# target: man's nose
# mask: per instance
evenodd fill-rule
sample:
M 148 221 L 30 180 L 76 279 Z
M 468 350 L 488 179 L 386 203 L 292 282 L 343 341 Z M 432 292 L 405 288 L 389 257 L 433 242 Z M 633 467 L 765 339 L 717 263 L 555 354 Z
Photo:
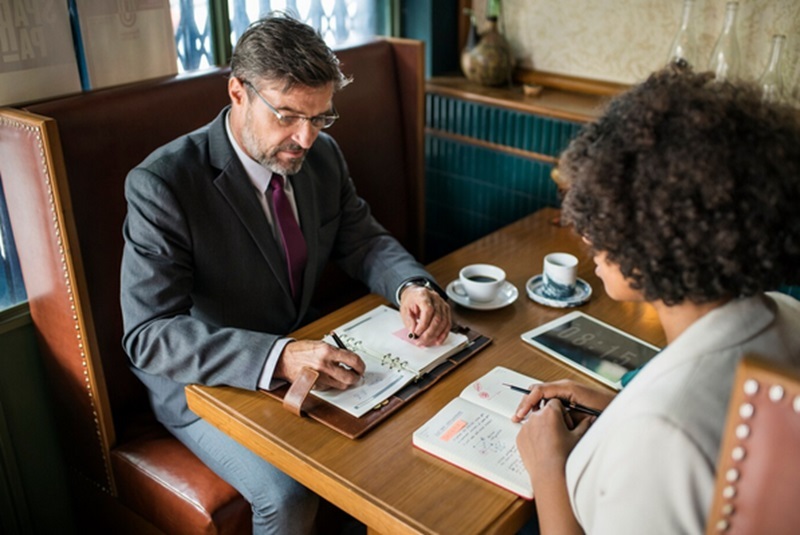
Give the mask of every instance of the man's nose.
M 313 126 L 309 120 L 302 120 L 298 125 L 292 137 L 293 140 L 304 149 L 309 149 L 315 140 L 319 133 L 319 130 Z

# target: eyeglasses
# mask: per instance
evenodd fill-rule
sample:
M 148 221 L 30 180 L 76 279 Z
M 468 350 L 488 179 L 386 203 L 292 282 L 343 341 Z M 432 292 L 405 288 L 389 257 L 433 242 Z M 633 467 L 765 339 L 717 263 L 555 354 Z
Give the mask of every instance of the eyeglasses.
M 282 127 L 290 127 L 295 125 L 302 121 L 309 121 L 312 126 L 316 129 L 326 129 L 333 125 L 335 121 L 340 117 L 333 106 L 330 114 L 319 115 L 311 117 L 299 115 L 285 115 L 268 102 L 249 81 L 243 81 L 243 84 L 249 87 L 264 103 L 272 112 Z

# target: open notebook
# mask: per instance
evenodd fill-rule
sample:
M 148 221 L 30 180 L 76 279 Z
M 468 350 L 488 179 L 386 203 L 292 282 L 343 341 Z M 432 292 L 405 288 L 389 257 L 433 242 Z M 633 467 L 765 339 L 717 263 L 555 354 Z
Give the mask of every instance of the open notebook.
M 441 378 L 491 343 L 491 339 L 463 325 L 454 325 L 445 343 L 435 347 L 421 347 L 409 338 L 398 310 L 384 305 L 380 305 L 366 313 L 336 328 L 335 332 L 347 347 L 361 356 L 366 366 L 366 372 L 361 382 L 346 390 L 312 391 L 302 402 L 302 413 L 350 438 L 358 438 L 377 425 L 418 395 L 430 388 Z M 284 401 L 291 384 L 264 393 L 269 396 Z M 332 345 L 336 345 L 329 335 L 325 340 Z
M 498 366 L 482 377 L 468 385 L 457 398 L 453 399 L 432 418 L 413 433 L 412 442 L 414 446 L 454 465 L 527 499 L 532 499 L 533 491 L 530 479 L 516 446 L 516 440 L 521 424 L 512 422 L 511 418 L 524 395 L 507 387 L 506 383 L 526 388 L 539 381 L 509 369 Z
M 411 339 L 398 311 L 385 305 L 381 305 L 367 313 L 343 325 L 335 331 L 347 348 L 360 356 L 367 367 L 360 382 L 347 390 L 312 390 L 311 394 L 320 398 L 356 417 L 360 417 L 382 403 L 410 382 L 418 379 L 467 346 L 469 340 L 465 334 L 451 332 L 441 346 L 421 347 L 416 340 Z M 329 335 L 325 340 L 335 346 Z

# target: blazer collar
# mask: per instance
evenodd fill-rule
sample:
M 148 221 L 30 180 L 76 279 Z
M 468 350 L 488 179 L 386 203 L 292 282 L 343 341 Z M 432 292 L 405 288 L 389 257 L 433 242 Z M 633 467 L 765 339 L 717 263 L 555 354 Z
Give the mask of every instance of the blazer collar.
M 775 305 L 767 296 L 762 294 L 756 296 L 734 299 L 722 306 L 713 310 L 695 322 L 645 367 L 642 372 L 631 385 L 649 376 L 656 377 L 667 370 L 681 364 L 688 359 L 693 359 L 698 355 L 715 352 L 742 345 L 746 341 L 754 337 L 773 323 L 776 314 Z

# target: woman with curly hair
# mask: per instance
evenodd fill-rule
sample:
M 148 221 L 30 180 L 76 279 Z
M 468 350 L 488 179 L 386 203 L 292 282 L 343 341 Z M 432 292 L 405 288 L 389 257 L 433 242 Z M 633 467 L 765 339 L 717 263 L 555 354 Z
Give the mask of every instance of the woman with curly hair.
M 697 75 L 675 65 L 655 73 L 648 80 L 613 100 L 602 117 L 582 131 L 561 157 L 560 172 L 571 184 L 563 203 L 563 215 L 592 249 L 597 272 L 611 298 L 621 301 L 645 301 L 655 308 L 669 343 L 616 395 L 567 381 L 532 386 L 514 418 L 523 423 L 517 442 L 535 489 L 539 525 L 542 533 L 702 533 L 712 498 L 716 465 L 736 364 L 750 351 L 775 361 L 800 365 L 800 302 L 786 295 L 766 291 L 783 283 L 800 284 L 800 124 L 796 111 L 784 106 L 763 104 L 755 87 L 713 82 L 708 73 Z M 565 412 L 559 398 L 603 410 L 601 417 L 580 419 Z

